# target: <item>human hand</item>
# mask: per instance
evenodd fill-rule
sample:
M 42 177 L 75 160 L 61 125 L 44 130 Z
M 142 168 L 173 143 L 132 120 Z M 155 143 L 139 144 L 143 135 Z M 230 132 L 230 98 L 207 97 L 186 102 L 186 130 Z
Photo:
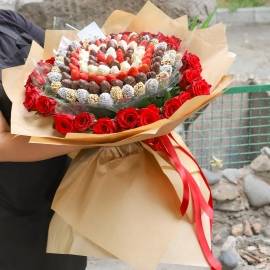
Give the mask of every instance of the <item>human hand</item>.
M 11 131 L 10 130 L 10 128 L 3 115 L 1 111 L 0 112 L 0 133 L 5 132 Z

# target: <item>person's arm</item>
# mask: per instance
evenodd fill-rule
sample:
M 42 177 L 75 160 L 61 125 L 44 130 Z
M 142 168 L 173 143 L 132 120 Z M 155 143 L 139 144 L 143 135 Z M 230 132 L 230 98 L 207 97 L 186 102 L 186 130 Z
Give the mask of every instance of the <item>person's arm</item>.
M 33 40 L 34 40 L 41 46 L 45 45 L 44 44 L 44 39 L 45 35 L 44 34 L 44 30 L 35 24 L 28 20 L 19 13 L 9 10 L 0 10 L 0 16 L 5 20 L 9 22 L 13 22 L 18 27 L 26 33 L 31 36 Z
M 31 144 L 27 141 L 31 138 L 23 136 L 15 136 L 9 133 L 9 127 L 0 111 L 0 162 L 27 162 L 38 161 L 47 159 L 67 154 L 77 151 L 81 150 L 83 148 L 80 146 L 58 146 L 38 144 Z

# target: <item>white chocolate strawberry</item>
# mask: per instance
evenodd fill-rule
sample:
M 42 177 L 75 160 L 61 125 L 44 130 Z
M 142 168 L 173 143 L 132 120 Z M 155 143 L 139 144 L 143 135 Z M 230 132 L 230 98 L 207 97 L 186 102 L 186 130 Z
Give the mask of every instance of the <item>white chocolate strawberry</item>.
M 136 49 L 138 45 L 137 42 L 133 41 L 128 44 L 128 48 L 131 48 L 135 50 Z
M 91 73 L 95 73 L 93 74 L 97 73 L 98 67 L 94 65 L 89 65 L 88 68 L 88 72 Z
M 130 65 L 127 61 L 123 61 L 125 62 L 122 62 L 120 66 L 121 66 L 121 71 L 128 71 L 129 70 L 131 66 Z
M 99 47 L 97 45 L 93 44 L 92 43 L 89 47 L 89 50 L 93 50 L 97 52 L 99 49 Z
M 108 48 L 108 50 L 106 52 L 105 56 L 108 57 L 109 55 L 113 57 L 115 59 L 117 55 L 115 49 L 112 47 Z
M 126 51 L 128 47 L 128 45 L 126 41 L 124 40 L 120 40 L 118 43 L 119 46 L 124 47 L 122 48 Z
M 110 68 L 106 65 L 99 65 L 97 71 L 98 74 L 103 75 L 108 75 L 110 72 Z
M 116 66 L 112 66 L 110 72 L 112 74 L 118 74 L 120 71 L 118 67 Z

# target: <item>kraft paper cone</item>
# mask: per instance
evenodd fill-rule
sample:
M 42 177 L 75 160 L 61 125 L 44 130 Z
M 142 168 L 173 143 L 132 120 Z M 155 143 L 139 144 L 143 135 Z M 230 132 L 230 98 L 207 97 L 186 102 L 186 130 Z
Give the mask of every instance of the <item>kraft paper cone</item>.
M 96 155 L 89 157 L 87 151 L 79 155 L 74 161 L 58 190 L 53 203 L 53 210 L 57 213 L 50 227 L 48 246 L 48 252 L 54 252 L 89 255 L 107 257 L 106 252 L 128 263 L 137 269 L 146 270 L 155 269 L 157 263 L 163 260 L 168 262 L 181 261 L 185 257 L 184 263 L 195 258 L 195 262 L 206 265 L 191 224 L 187 224 L 187 220 L 182 220 L 179 211 L 182 186 L 179 176 L 170 164 L 146 146 L 142 147 L 137 144 L 131 144 L 125 147 L 113 148 L 102 148 Z M 179 157 L 183 163 L 193 174 L 207 201 L 210 193 L 198 173 L 198 169 L 192 160 L 182 153 L 178 152 Z M 188 236 L 183 235 L 188 229 L 193 237 L 189 244 L 191 249 L 195 250 L 192 254 L 177 256 L 175 250 L 182 250 Z M 59 244 L 62 233 L 58 235 L 57 231 L 61 230 L 61 223 L 66 235 L 65 239 L 73 239 L 60 248 Z M 209 241 L 210 235 L 209 221 L 207 217 L 204 221 L 206 235 Z M 178 137 L 179 143 L 184 144 Z M 127 175 L 127 171 L 133 173 Z M 86 247 L 82 251 L 82 245 Z

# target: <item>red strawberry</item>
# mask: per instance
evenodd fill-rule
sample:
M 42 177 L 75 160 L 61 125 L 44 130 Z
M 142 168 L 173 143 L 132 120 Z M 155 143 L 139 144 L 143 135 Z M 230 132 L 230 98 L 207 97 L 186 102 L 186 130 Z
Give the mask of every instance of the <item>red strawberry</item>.
M 73 81 L 78 80 L 80 79 L 80 73 L 78 69 L 72 69 L 71 72 L 71 76 L 72 80 L 75 80 Z
M 89 80 L 89 76 L 88 73 L 83 72 L 81 73 L 80 74 L 80 79 L 87 81 Z
M 106 78 L 108 82 L 110 82 L 114 80 L 116 80 L 116 76 L 111 74 L 107 74 L 109 75 L 106 75 Z
M 141 40 L 140 46 L 142 46 L 147 47 L 147 46 L 149 42 L 147 40 L 143 40 L 142 42 Z
M 148 58 L 152 58 L 152 55 L 154 55 L 150 52 L 146 52 L 143 57 L 143 59 Z
M 74 50 L 71 54 L 71 57 L 73 57 L 77 59 L 79 59 L 79 54 L 75 51 Z
M 69 65 L 70 70 L 76 69 L 79 70 L 79 67 L 71 63 Z
M 135 77 L 139 74 L 138 68 L 134 67 L 131 67 L 128 72 L 128 75 Z
M 79 66 L 79 63 L 77 58 L 73 57 L 70 58 L 72 64 L 76 65 L 74 66 Z
M 119 48 L 119 50 L 118 48 L 116 52 L 117 56 L 116 58 L 119 63 L 123 62 L 124 60 L 124 54 L 122 50 L 122 49 Z
M 151 63 L 151 59 L 149 58 L 143 58 L 142 61 L 143 64 L 150 65 Z
M 150 71 L 149 65 L 145 64 L 142 64 L 139 68 L 139 72 L 141 72 L 146 73 Z
M 146 52 L 152 52 L 152 54 L 155 48 L 153 44 L 151 43 L 149 43 L 146 49 Z
M 108 55 L 106 59 L 106 64 L 110 66 L 110 65 L 114 60 L 113 56 L 112 55 Z
M 127 72 L 123 71 L 120 71 L 117 75 L 117 77 L 118 79 L 123 81 L 127 76 L 128 75 Z
M 95 81 L 96 76 L 97 75 L 93 73 L 89 73 L 88 76 L 88 80 L 91 81 Z
M 104 62 L 105 63 L 106 62 L 106 58 L 104 53 L 100 51 L 99 50 L 96 56 L 97 58 L 98 63 L 99 62 Z
M 106 77 L 105 76 L 97 75 L 96 75 L 94 79 L 94 81 L 98 84 L 99 84 L 104 80 L 106 80 Z

